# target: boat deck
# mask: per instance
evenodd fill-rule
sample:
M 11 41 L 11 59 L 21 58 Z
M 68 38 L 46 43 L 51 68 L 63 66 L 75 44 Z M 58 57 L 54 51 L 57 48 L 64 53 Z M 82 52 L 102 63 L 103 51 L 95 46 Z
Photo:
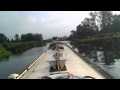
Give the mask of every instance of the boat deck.
M 65 45 L 61 45 L 65 48 L 64 49 L 60 51 L 63 55 L 61 58 L 61 60 L 66 59 L 65 63 L 67 70 L 65 71 L 60 71 L 63 72 L 68 72 L 72 74 L 75 74 L 81 76 L 91 76 L 97 79 L 106 79 L 103 75 L 92 67 L 87 63 L 80 57 L 76 54 L 68 47 Z M 46 53 L 43 54 L 39 59 L 35 65 L 24 74 L 26 75 L 24 75 L 19 79 L 41 79 L 41 77 L 45 76 L 49 76 L 50 74 L 49 69 L 50 71 L 50 66 L 48 61 L 53 61 L 55 60 L 53 56 L 56 52 L 52 50 L 47 50 Z

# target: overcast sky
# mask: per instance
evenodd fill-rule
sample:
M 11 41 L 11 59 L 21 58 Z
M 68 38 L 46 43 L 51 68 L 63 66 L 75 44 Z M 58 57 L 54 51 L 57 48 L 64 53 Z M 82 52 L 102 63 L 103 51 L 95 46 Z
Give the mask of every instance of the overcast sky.
M 54 36 L 59 36 L 57 37 L 65 36 L 69 36 L 71 30 L 76 30 L 76 26 L 80 24 L 84 19 L 85 17 L 89 17 L 89 12 L 91 11 L 0 11 L 0 33 L 1 33 L 5 34 L 9 39 L 14 38 L 14 35 L 17 34 L 19 35 L 29 33 L 40 33 L 42 34 L 44 39 L 52 38 Z M 120 11 L 116 11 L 112 12 L 115 13 L 120 14 Z

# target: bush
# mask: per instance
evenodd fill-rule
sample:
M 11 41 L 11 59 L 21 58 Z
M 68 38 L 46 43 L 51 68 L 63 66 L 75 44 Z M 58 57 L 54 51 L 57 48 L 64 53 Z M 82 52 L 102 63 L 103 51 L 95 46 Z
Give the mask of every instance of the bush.
M 43 43 L 39 42 L 35 41 L 37 42 L 29 42 L 15 43 L 3 44 L 2 46 L 9 51 L 11 51 L 13 53 L 18 54 L 16 53 L 21 53 L 25 51 L 34 47 L 39 47 L 43 46 Z
M 0 46 L 0 59 L 8 56 L 12 53 L 8 51 L 4 48 L 4 47 Z

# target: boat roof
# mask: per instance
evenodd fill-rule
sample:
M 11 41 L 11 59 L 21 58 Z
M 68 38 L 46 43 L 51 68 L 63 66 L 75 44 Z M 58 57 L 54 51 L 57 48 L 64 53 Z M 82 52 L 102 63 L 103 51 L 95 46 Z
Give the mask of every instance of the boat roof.
M 60 60 L 65 60 L 65 65 L 67 70 L 63 71 L 62 71 L 59 73 L 69 73 L 76 75 L 78 75 L 82 77 L 83 76 L 91 76 L 97 79 L 105 79 L 107 78 L 103 75 L 89 64 L 74 52 L 66 45 L 64 44 L 61 45 L 65 48 L 59 52 L 63 53 L 62 54 L 62 57 L 60 57 Z M 22 79 L 40 79 L 44 76 L 48 76 L 52 74 L 58 73 L 60 71 L 50 72 L 50 63 L 48 62 L 53 61 L 55 61 L 55 58 L 52 56 L 55 55 L 56 51 L 57 50 L 54 50 L 48 49 L 27 69 L 17 78 Z

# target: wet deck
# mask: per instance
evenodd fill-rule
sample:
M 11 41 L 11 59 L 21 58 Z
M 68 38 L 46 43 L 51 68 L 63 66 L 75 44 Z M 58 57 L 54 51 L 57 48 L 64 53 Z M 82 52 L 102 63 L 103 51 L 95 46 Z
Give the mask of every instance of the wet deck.
M 96 78 L 97 79 L 105 79 L 105 77 L 100 73 L 92 67 L 81 58 L 73 52 L 70 48 L 65 45 L 63 45 L 64 49 L 65 50 L 61 50 L 61 53 L 64 55 L 60 58 L 62 59 L 66 59 L 65 66 L 66 64 L 67 71 L 63 71 L 65 72 L 69 72 L 69 73 L 78 75 L 83 76 L 92 76 Z M 33 67 L 29 70 L 27 72 L 21 79 L 40 79 L 41 77 L 50 75 L 50 71 L 49 73 L 50 67 L 49 62 L 46 61 L 51 61 L 55 60 L 53 56 L 55 53 L 55 51 L 49 50 L 47 50 L 46 53 L 44 53 Z

